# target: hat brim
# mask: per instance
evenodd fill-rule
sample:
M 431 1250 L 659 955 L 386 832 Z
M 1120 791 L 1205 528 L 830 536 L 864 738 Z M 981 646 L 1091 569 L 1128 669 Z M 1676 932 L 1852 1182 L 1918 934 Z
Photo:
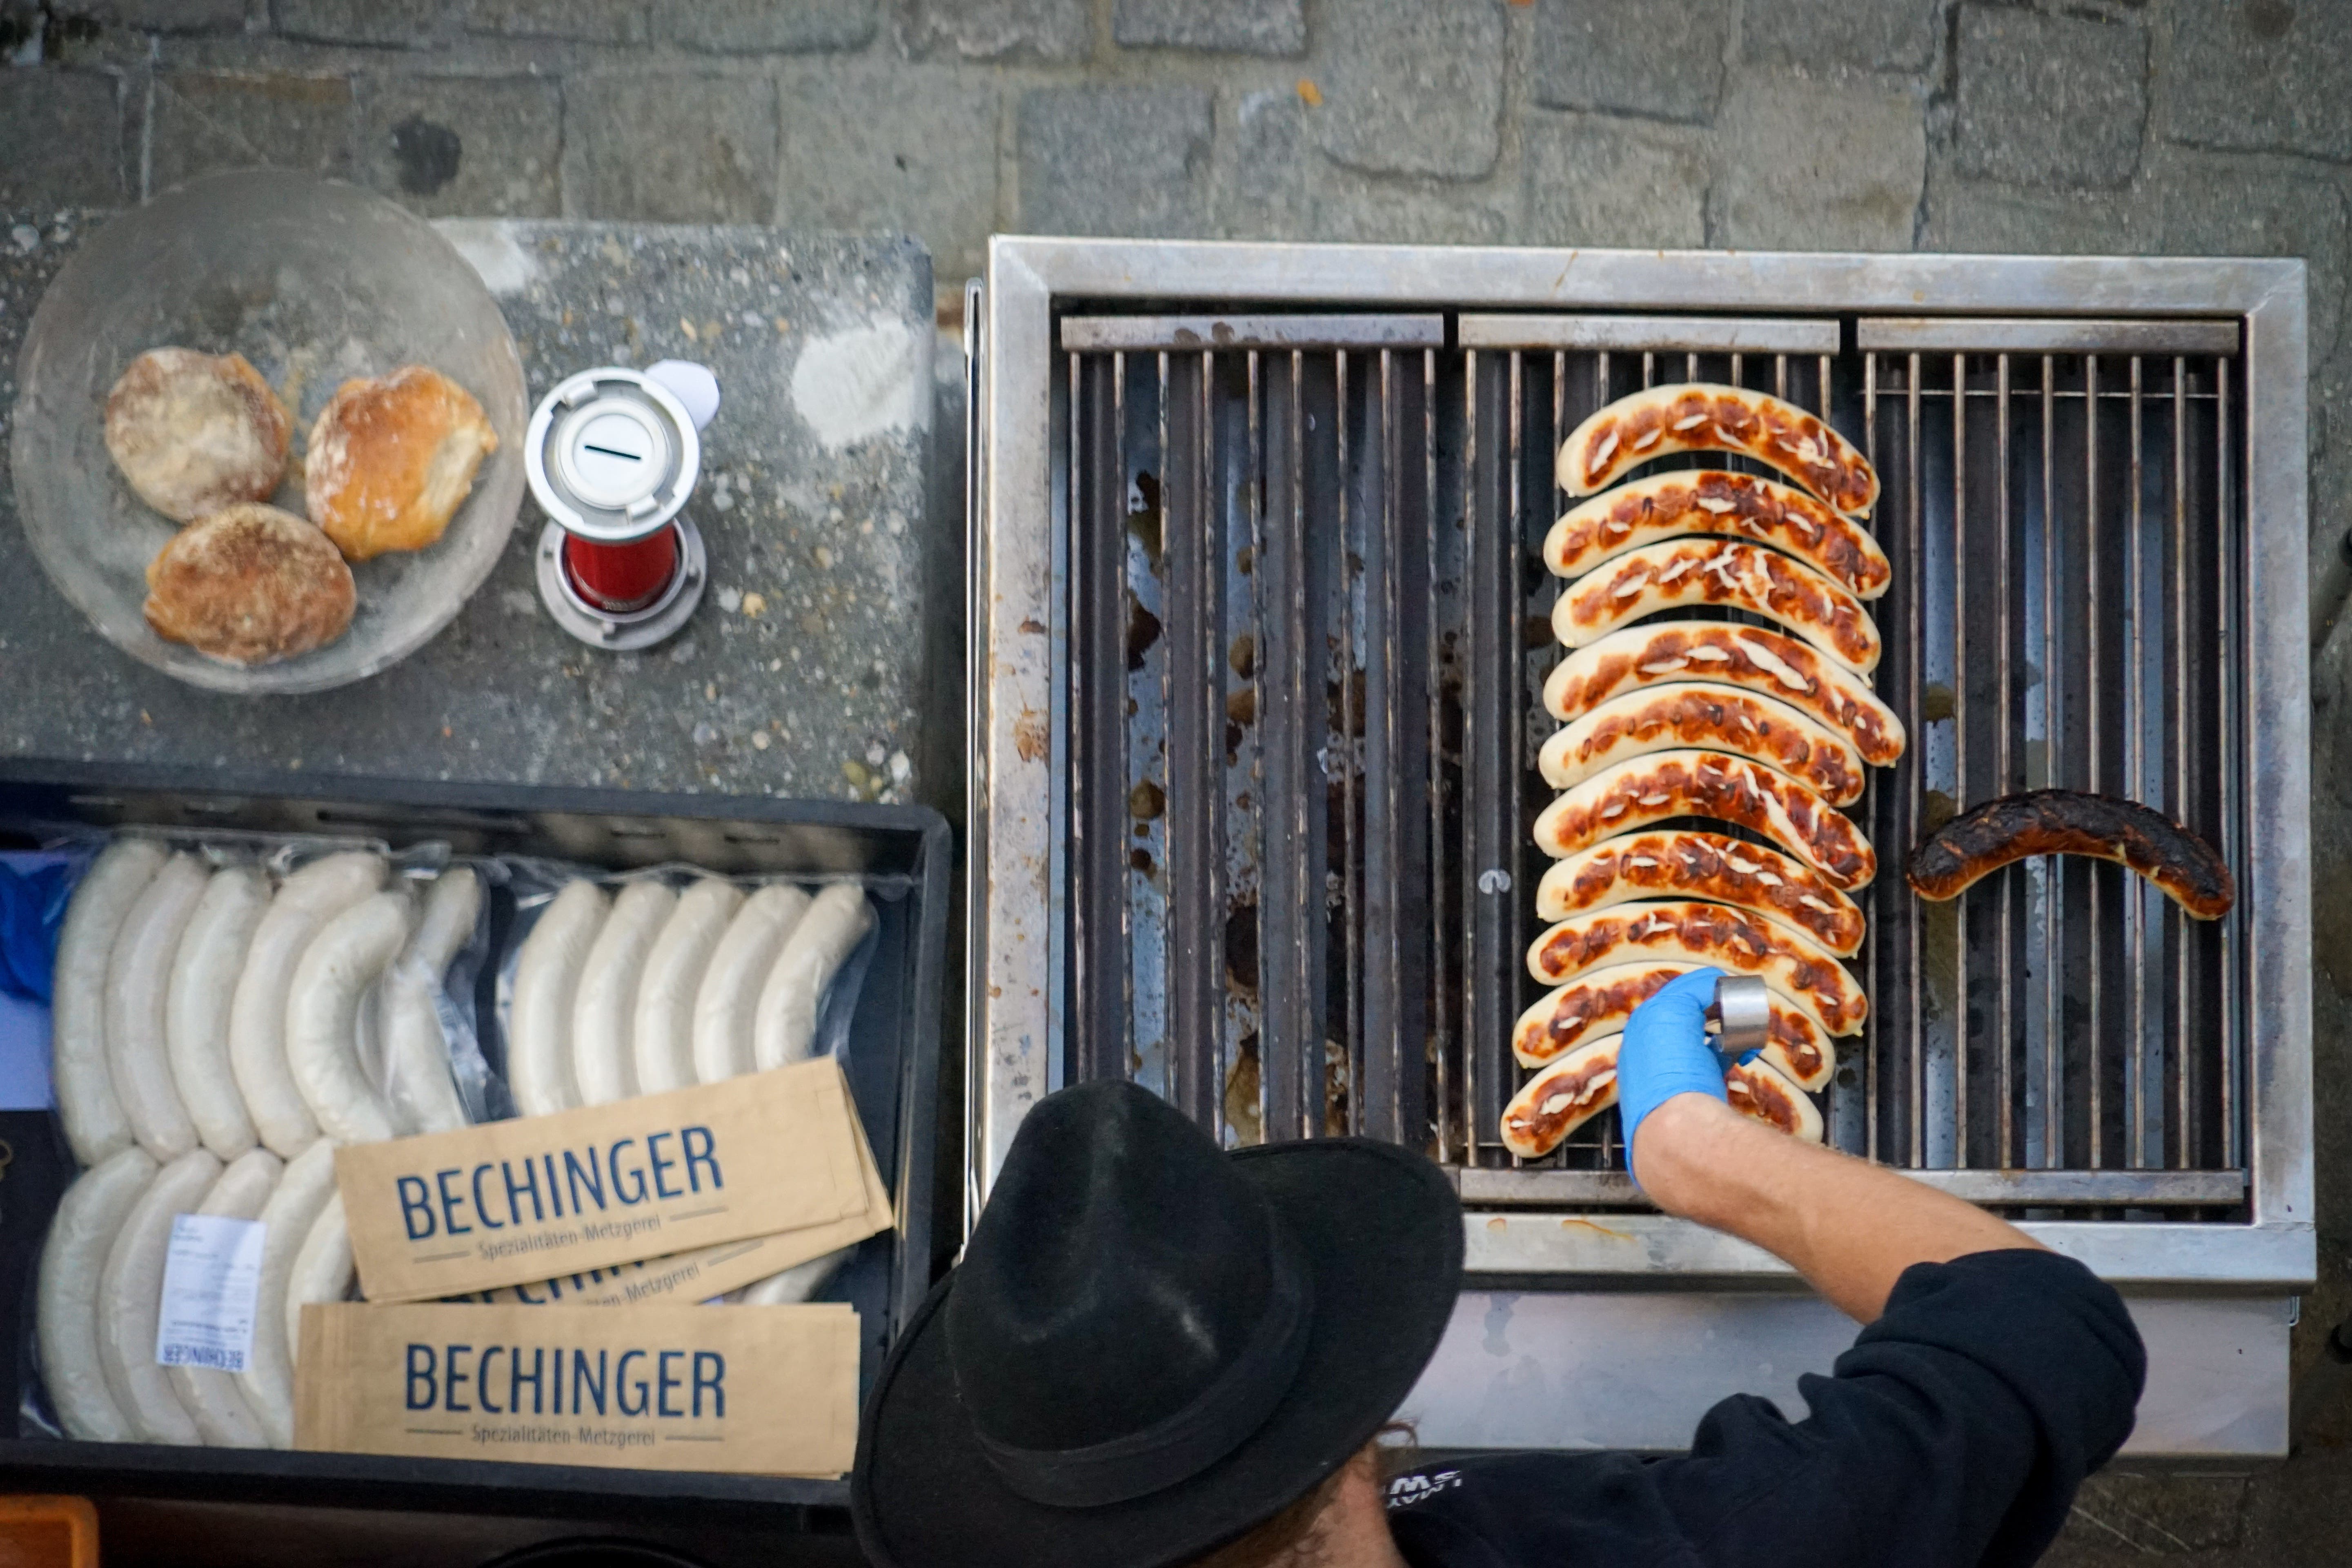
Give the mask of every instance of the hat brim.
M 946 1348 L 941 1309 L 955 1285 L 952 1274 L 931 1291 L 888 1358 L 861 1420 L 852 1494 L 857 1536 L 869 1559 L 883 1568 L 1164 1568 L 1195 1559 L 1236 1538 L 1312 1489 L 1361 1447 L 1396 1411 L 1433 1352 L 1454 1310 L 1464 1249 L 1459 1205 L 1448 1185 L 1429 1163 L 1386 1143 L 1335 1138 L 1242 1150 L 1229 1157 L 1286 1223 L 1313 1278 L 1313 1327 L 1304 1360 L 1291 1385 L 1262 1426 L 1232 1453 L 1186 1481 L 1131 1501 L 1089 1509 L 1050 1508 L 1013 1493 L 983 1455 L 960 1398 Z

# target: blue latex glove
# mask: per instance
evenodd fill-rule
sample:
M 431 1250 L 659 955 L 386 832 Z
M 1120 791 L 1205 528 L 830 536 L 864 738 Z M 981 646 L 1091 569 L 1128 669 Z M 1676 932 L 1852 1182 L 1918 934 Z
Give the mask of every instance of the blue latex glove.
M 1642 1121 L 1664 1101 L 1684 1093 L 1699 1093 L 1727 1104 L 1723 1062 L 1705 1033 L 1705 1016 L 1721 972 L 1709 966 L 1676 977 L 1640 1005 L 1626 1024 L 1620 1049 L 1616 1084 L 1618 1102 L 1631 1171 L 1635 1137 Z

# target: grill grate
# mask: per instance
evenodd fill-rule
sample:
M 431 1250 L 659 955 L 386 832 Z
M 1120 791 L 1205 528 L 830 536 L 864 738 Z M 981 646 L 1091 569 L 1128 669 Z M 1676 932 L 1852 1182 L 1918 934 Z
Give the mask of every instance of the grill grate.
M 1853 809 L 1881 852 L 1867 945 L 1855 962 L 1874 1007 L 1823 1101 L 1831 1141 L 1987 1203 L 2127 1215 L 2243 1217 L 2243 916 L 2194 923 L 2122 868 L 2079 860 L 2021 863 L 1948 905 L 1919 904 L 1899 880 L 1906 847 L 1944 816 L 1997 794 L 2049 784 L 2131 795 L 2187 819 L 2242 866 L 2246 685 L 2241 392 L 2236 323 L 1391 315 L 1065 316 L 1052 425 L 1057 511 L 1066 520 L 1066 696 L 1069 1074 L 1137 1077 L 1234 1143 L 1353 1131 L 1421 1145 L 1456 1171 L 1465 1200 L 1571 1207 L 1634 1203 L 1612 1115 L 1595 1119 L 1546 1161 L 1519 1163 L 1495 1142 L 1500 1107 L 1524 1076 L 1509 1057 L 1510 1023 L 1541 992 L 1523 966 L 1543 859 L 1528 830 L 1550 794 L 1535 770 L 1556 592 L 1534 549 L 1563 504 L 1550 471 L 1560 436 L 1606 400 L 1664 380 L 1721 380 L 1787 396 L 1862 438 L 1885 483 L 1874 525 L 1895 575 L 1874 605 L 1887 647 L 1875 685 L 1906 721 L 1912 747 Z

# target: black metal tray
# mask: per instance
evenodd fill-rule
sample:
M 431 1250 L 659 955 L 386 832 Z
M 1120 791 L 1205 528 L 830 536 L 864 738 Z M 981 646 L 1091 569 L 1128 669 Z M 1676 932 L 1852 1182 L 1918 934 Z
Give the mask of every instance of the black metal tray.
M 869 1239 L 824 1294 L 857 1306 L 863 1331 L 861 1394 L 929 1286 L 941 1005 L 952 857 L 951 831 L 929 807 L 424 782 L 338 780 L 294 794 L 285 774 L 255 779 L 225 772 L 0 763 L 0 844 L 34 823 L 374 837 L 394 846 L 446 840 L 460 853 L 542 856 L 614 868 L 683 860 L 722 874 L 859 874 L 905 880 L 908 896 L 877 902 L 879 939 L 854 1021 L 845 1066 L 866 1133 L 894 1193 L 900 1222 L 895 1232 Z M 255 1502 L 645 1519 L 656 1513 L 747 1515 L 785 1524 L 791 1516 L 846 1507 L 846 1481 L 349 1455 L 95 1443 L 14 1436 L 0 1439 L 0 1489 Z M 16 1405 L 36 1374 L 29 1356 L 33 1262 L 71 1163 L 53 1115 L 11 1113 L 5 1130 L 16 1157 L 0 1208 L 0 1388 Z

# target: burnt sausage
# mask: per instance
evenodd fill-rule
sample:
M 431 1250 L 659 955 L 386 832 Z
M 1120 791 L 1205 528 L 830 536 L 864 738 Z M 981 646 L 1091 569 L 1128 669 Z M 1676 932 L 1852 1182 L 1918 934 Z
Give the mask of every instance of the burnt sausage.
M 2065 853 L 2120 863 L 2156 885 L 2192 917 L 2210 921 L 2226 914 L 2234 902 L 2234 879 L 2220 851 L 2196 832 L 2138 803 L 2067 790 L 2045 789 L 1990 800 L 1951 820 L 1930 835 L 1911 855 L 1906 879 L 1921 899 L 1941 902 L 1957 897 L 1974 882 L 2006 865 L 2032 856 Z

